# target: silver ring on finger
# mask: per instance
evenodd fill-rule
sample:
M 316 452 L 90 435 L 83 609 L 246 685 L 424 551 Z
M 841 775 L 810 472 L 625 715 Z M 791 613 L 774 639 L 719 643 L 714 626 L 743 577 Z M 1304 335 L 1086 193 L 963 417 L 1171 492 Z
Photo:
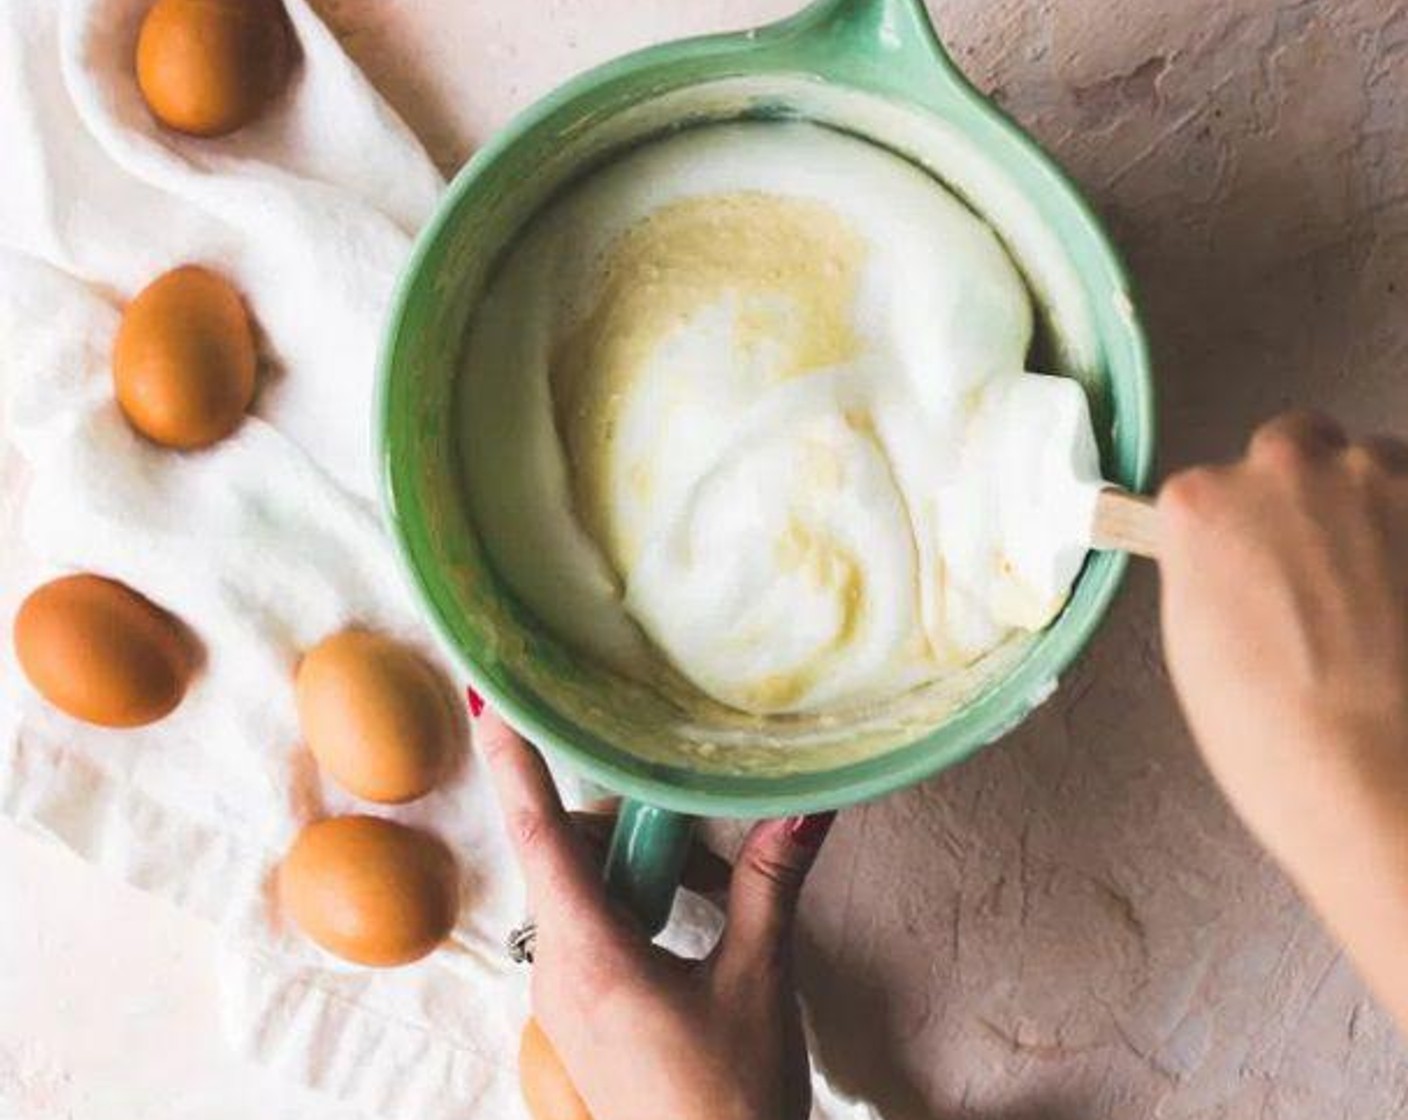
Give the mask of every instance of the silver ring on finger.
M 507 938 L 507 947 L 510 958 L 517 964 L 532 965 L 536 946 L 537 932 L 536 922 L 531 918 L 527 918 L 510 932 Z

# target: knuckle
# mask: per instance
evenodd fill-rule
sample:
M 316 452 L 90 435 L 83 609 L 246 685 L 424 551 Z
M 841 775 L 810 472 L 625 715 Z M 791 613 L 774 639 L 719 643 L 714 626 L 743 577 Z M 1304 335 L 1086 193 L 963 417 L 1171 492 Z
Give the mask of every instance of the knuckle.
M 753 849 L 746 852 L 743 858 L 744 865 L 756 881 L 775 893 L 791 894 L 800 890 L 804 876 L 803 869 L 780 855 L 766 849 Z
M 1353 476 L 1359 479 L 1373 478 L 1383 473 L 1383 460 L 1371 447 L 1359 444 L 1350 447 L 1343 453 L 1342 462 L 1347 471 Z
M 1278 473 L 1293 474 L 1301 472 L 1310 462 L 1310 455 L 1305 442 L 1282 425 L 1260 429 L 1252 439 L 1250 456 Z
M 1347 442 L 1342 428 L 1332 418 L 1313 410 L 1298 410 L 1285 413 L 1265 423 L 1254 433 L 1249 446 L 1249 458 L 1282 473 L 1299 473 L 1308 465 L 1330 452 L 1343 448 Z
M 530 852 L 538 850 L 546 843 L 550 830 L 550 823 L 542 811 L 532 807 L 521 807 L 512 811 L 509 816 L 509 829 L 514 842 L 521 851 Z
M 1358 476 L 1375 475 L 1381 467 L 1376 454 L 1362 444 L 1356 444 L 1347 449 L 1340 460 L 1350 474 Z
M 1219 481 L 1214 471 L 1205 467 L 1197 467 L 1184 470 L 1170 477 L 1161 487 L 1158 498 L 1160 514 L 1187 521 L 1200 519 L 1216 504 L 1219 491 Z

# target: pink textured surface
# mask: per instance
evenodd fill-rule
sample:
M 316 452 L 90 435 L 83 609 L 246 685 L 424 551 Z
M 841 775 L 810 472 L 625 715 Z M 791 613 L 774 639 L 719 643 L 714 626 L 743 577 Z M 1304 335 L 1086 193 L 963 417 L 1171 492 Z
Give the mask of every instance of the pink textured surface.
M 807 980 L 831 1063 L 851 1085 L 877 1098 L 894 1120 L 943 1115 L 1025 1118 L 1390 1116 L 1408 1112 L 1408 1063 L 1392 1030 L 1316 923 L 1220 803 L 1180 722 L 1160 659 L 1155 573 L 1141 567 L 1090 654 L 1049 705 L 1000 747 L 917 789 L 843 816 L 809 897 Z M 966 71 L 1062 159 L 1110 222 L 1138 280 L 1161 380 L 1165 466 L 1233 453 L 1256 420 L 1293 402 L 1328 408 L 1361 429 L 1404 423 L 1408 401 L 1408 7 L 1397 0 L 1206 0 L 1103 2 L 1088 0 L 948 0 L 933 7 L 944 38 Z M 389 6 L 366 0 L 328 0 L 321 6 L 357 56 L 449 169 L 516 109 L 580 68 L 652 40 L 767 20 L 791 9 L 789 0 L 735 0 L 710 6 L 674 0 L 572 0 L 517 6 L 432 0 Z
M 831 1062 L 847 1083 L 881 1101 L 889 1120 L 971 1116 L 992 1120 L 1230 1120 L 1408 1116 L 1408 1063 L 1403 1046 L 1314 921 L 1220 803 L 1182 729 L 1160 660 L 1154 572 L 1140 568 L 1089 655 L 1052 701 L 1005 743 L 924 786 L 841 817 L 808 894 L 805 978 Z M 935 16 L 959 63 L 1065 162 L 1110 222 L 1138 278 L 1162 386 L 1165 465 L 1231 454 L 1257 419 L 1292 402 L 1327 407 L 1360 429 L 1408 426 L 1408 9 L 1403 0 L 941 0 Z M 209 929 L 0 823 L 0 1115 L 27 1120 L 265 1116 L 352 1120 L 344 1111 L 235 1060 L 219 1042 Z M 448 171 L 514 112 L 573 72 L 640 44 L 702 31 L 760 23 L 791 11 L 795 0 L 314 0 Z

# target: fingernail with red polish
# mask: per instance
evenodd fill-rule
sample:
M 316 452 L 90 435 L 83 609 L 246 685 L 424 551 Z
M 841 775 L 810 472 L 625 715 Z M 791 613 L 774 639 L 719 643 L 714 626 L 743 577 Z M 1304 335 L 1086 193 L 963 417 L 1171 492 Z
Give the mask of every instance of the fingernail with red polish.
M 485 702 L 481 696 L 471 687 L 466 687 L 466 697 L 470 712 L 472 718 L 477 718 L 481 715 L 485 708 Z
M 787 825 L 788 835 L 792 842 L 800 846 L 813 849 L 818 848 L 822 845 L 836 818 L 836 810 L 811 815 L 789 818 Z

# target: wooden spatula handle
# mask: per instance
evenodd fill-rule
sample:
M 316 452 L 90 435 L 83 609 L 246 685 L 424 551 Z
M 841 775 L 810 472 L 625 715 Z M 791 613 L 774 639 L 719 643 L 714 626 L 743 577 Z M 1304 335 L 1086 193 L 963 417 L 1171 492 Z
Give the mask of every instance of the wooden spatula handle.
M 1109 487 L 1101 491 L 1097 498 L 1092 535 L 1092 547 L 1099 550 L 1118 550 L 1149 558 L 1158 558 L 1158 531 L 1157 516 L 1152 499 L 1114 487 Z

